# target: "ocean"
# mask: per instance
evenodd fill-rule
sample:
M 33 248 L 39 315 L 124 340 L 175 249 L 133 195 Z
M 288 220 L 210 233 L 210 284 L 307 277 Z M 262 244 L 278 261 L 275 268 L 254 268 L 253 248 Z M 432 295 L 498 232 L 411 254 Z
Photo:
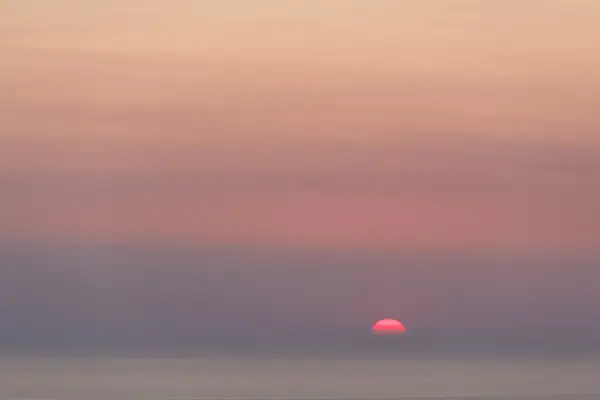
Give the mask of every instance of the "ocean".
M 36 356 L 18 357 L 13 355 L 0 358 L 0 400 L 119 400 L 276 399 L 346 399 L 350 400 L 367 399 L 471 399 L 523 400 L 527 399 L 580 400 L 600 400 L 600 360 L 591 358 L 566 359 L 467 357 L 406 358 L 264 357 L 255 356 L 233 357 L 124 357 L 103 356 L 71 357 Z

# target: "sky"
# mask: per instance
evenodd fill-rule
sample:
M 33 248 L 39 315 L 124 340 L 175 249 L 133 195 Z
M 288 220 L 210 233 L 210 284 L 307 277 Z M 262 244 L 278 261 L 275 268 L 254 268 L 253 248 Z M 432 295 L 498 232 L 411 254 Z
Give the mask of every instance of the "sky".
M 533 337 L 559 324 L 577 335 L 600 329 L 594 304 L 600 303 L 600 123 L 596 114 L 600 96 L 600 4 L 595 0 L 403 0 L 130 0 L 91 2 L 72 0 L 5 0 L 0 7 L 0 221 L 0 287 L 17 292 L 0 306 L 0 326 L 13 326 L 0 334 L 0 342 L 36 330 L 42 337 L 59 337 L 65 333 L 120 338 L 146 334 L 152 326 L 176 326 L 193 339 L 205 338 L 208 318 L 219 335 L 240 323 L 247 337 L 284 328 L 322 338 L 334 331 L 351 333 L 378 318 L 397 317 L 415 330 L 484 332 L 491 337 L 502 329 Z

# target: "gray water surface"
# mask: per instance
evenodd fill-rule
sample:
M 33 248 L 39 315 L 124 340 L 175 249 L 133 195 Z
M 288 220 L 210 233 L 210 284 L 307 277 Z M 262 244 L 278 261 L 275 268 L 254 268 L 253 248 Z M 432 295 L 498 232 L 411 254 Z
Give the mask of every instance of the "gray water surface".
M 14 357 L 5 357 L 0 360 L 0 399 L 121 400 L 169 399 L 173 400 L 214 399 L 408 399 L 419 398 L 452 399 L 600 399 L 600 360 L 542 360 L 464 359 L 459 358 L 380 360 L 375 359 L 293 358 L 264 359 L 248 357 L 236 359 L 214 358 L 189 358 L 47 357 Z

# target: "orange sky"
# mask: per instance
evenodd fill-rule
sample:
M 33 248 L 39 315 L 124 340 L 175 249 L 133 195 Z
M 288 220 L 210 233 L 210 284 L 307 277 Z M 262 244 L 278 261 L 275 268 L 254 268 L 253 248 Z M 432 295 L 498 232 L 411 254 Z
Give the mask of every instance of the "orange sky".
M 4 191 L 0 214 L 0 239 L 11 241 L 151 242 L 169 244 L 225 244 L 312 248 L 442 248 L 565 251 L 597 248 L 600 244 L 600 124 L 597 110 L 600 103 L 600 3 L 595 0 L 413 1 L 379 0 L 214 0 L 26 1 L 3 1 L 0 23 L 0 187 Z

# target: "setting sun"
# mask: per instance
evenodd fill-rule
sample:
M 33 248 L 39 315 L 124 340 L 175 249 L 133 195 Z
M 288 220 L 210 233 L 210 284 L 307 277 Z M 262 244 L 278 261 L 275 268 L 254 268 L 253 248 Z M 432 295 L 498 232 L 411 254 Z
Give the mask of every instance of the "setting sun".
M 403 324 L 397 320 L 387 318 L 389 319 L 383 319 L 378 321 L 373 325 L 372 329 L 372 333 L 376 335 L 403 335 L 407 332 Z

